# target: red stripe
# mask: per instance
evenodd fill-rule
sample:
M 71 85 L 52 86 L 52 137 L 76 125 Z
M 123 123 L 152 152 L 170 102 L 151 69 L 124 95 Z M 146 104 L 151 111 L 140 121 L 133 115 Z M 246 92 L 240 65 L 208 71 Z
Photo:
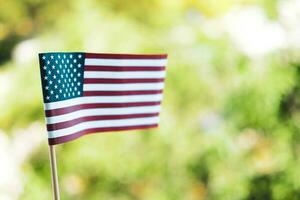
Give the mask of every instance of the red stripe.
M 71 141 L 84 135 L 87 134 L 95 133 L 100 132 L 120 131 L 130 130 L 141 129 L 145 129 L 158 127 L 158 124 L 153 124 L 151 125 L 145 125 L 133 126 L 117 127 L 99 128 L 97 128 L 87 129 L 73 134 L 65 136 L 54 138 L 49 138 L 48 141 L 50 145 L 54 145 L 64 143 L 70 141 Z
M 84 122 L 102 120 L 111 120 L 126 119 L 137 118 L 150 117 L 157 116 L 160 114 L 158 113 L 147 113 L 145 114 L 137 114 L 119 115 L 109 115 L 95 116 L 91 116 L 83 117 L 68 121 L 64 122 L 57 123 L 53 124 L 47 124 L 47 130 L 49 131 L 53 131 L 70 127 Z
M 130 103 L 102 103 L 84 104 L 76 105 L 62 108 L 50 110 L 46 110 L 45 113 L 46 113 L 46 117 L 51 117 L 65 114 L 73 112 L 80 110 L 86 109 L 101 108 L 112 108 L 129 107 L 148 106 L 160 105 L 162 103 L 160 102 L 134 102 Z
M 84 84 L 88 84 L 105 83 L 111 84 L 134 83 L 151 83 L 164 82 L 164 78 L 154 78 L 144 79 L 146 78 L 140 79 L 116 79 L 98 78 L 88 78 L 84 79 Z
M 162 90 L 148 90 L 142 91 L 143 90 L 139 91 L 84 91 L 83 96 L 115 96 L 132 95 L 145 95 L 156 94 L 160 94 L 164 91 Z
M 85 56 L 85 58 L 99 58 L 116 59 L 165 59 L 167 58 L 167 54 L 116 54 L 98 53 L 86 53 Z
M 120 67 L 114 66 L 91 66 L 87 65 L 84 67 L 85 71 L 162 71 L 166 69 L 165 67 L 156 67 L 152 66 L 148 67 L 141 67 L 143 66 L 138 67 L 134 66 L 136 67 L 124 66 Z

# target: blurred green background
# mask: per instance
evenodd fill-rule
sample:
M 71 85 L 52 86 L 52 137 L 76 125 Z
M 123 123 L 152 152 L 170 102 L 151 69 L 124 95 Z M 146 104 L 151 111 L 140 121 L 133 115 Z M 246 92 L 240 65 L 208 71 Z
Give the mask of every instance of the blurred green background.
M 169 53 L 169 61 L 160 128 L 152 130 L 90 135 L 57 147 L 58 168 L 62 199 L 115 200 L 239 200 L 300 200 L 300 19 L 300 1 L 296 0 L 121 0 L 100 1 L 92 0 L 0 0 L 0 200 L 30 200 L 51 199 L 51 183 L 46 130 L 45 129 L 37 53 L 51 51 L 73 51 L 127 53 Z

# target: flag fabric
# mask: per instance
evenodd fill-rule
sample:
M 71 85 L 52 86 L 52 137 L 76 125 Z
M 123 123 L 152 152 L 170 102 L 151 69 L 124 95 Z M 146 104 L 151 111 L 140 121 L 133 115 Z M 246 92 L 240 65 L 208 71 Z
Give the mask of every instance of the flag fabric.
M 40 53 L 39 56 L 41 77 L 45 114 L 47 126 L 49 144 L 52 145 L 68 142 L 86 134 L 101 132 L 152 128 L 158 126 L 166 71 L 167 55 L 163 54 L 157 55 L 125 54 L 107 54 L 72 52 L 54 52 L 50 53 Z

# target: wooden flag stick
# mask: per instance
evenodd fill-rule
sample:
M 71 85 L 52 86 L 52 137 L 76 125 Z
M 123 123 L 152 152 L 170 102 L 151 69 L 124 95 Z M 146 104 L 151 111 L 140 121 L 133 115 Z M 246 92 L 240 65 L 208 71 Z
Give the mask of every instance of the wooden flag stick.
M 56 200 L 60 200 L 59 186 L 58 183 L 57 166 L 56 161 L 55 146 L 53 145 L 49 145 L 50 159 L 51 168 L 52 180 L 53 199 Z

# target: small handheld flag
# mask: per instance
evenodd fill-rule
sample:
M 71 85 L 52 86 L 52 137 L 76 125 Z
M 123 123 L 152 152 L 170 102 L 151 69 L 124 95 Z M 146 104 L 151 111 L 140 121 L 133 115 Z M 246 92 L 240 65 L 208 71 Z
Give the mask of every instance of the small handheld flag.
M 83 135 L 98 132 L 115 131 L 150 128 L 158 126 L 165 76 L 165 72 L 167 61 L 167 55 L 108 54 L 83 53 L 79 52 L 66 53 L 60 52 L 54 52 L 52 53 L 43 53 L 39 54 L 40 68 L 45 112 L 49 143 L 51 145 L 59 144 L 73 140 Z

